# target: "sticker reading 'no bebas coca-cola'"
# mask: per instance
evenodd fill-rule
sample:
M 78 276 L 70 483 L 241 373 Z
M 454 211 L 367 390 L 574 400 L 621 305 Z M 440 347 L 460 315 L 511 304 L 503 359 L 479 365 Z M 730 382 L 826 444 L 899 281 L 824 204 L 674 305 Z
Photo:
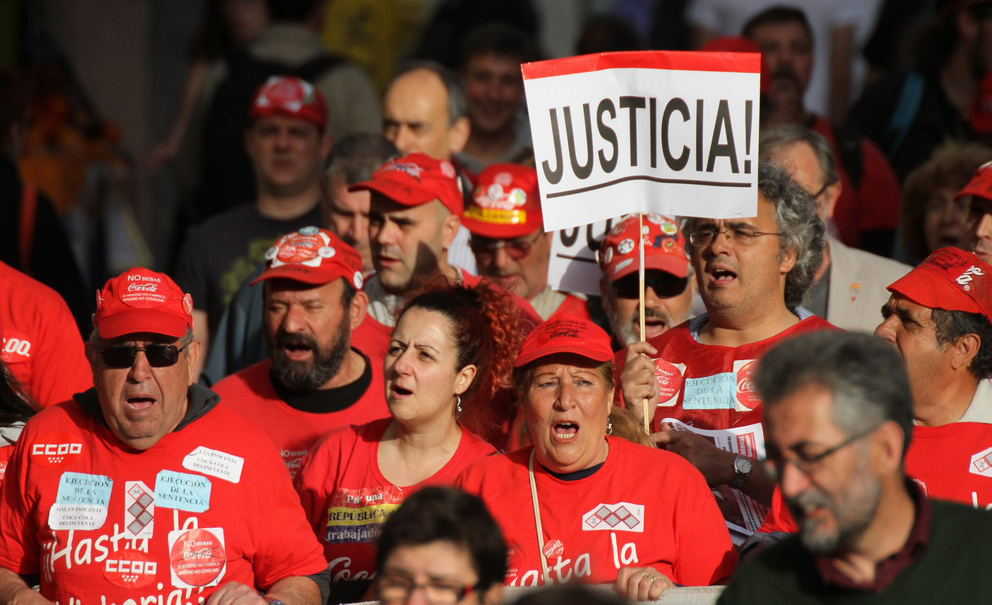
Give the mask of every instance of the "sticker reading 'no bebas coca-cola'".
M 735 362 L 735 366 L 737 381 L 737 391 L 736 395 L 738 403 L 748 410 L 753 410 L 760 405 L 761 401 L 756 387 L 754 383 L 754 374 L 757 368 L 757 360 L 750 360 L 748 361 L 739 361 Z
M 659 358 L 654 360 L 656 368 L 655 375 L 658 385 L 660 394 L 659 402 L 664 403 L 671 399 L 681 390 L 683 381 L 682 373 L 677 366 Z
M 205 587 L 217 585 L 222 577 L 226 567 L 226 556 L 223 528 L 201 528 L 188 530 L 174 530 L 169 533 L 171 580 L 174 587 L 184 588 Z

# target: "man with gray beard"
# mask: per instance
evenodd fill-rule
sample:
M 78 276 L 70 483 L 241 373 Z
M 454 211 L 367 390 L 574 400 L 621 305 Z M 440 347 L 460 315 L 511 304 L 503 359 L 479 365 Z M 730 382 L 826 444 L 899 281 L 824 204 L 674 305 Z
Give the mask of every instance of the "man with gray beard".
M 755 381 L 765 406 L 768 463 L 776 471 L 778 486 L 799 526 L 798 534 L 772 546 L 740 566 L 718 603 L 796 603 L 853 602 L 866 603 L 985 602 L 992 593 L 992 544 L 992 515 L 957 504 L 927 499 L 918 485 L 905 476 L 903 460 L 912 432 L 912 396 L 906 371 L 898 354 L 891 346 L 868 334 L 820 331 L 788 339 L 770 350 L 761 360 Z
M 251 285 L 264 284 L 264 323 L 269 355 L 267 359 L 221 380 L 214 388 L 226 404 L 264 429 L 280 452 L 290 474 L 294 476 L 306 454 L 319 439 L 336 428 L 388 417 L 380 365 L 371 361 L 366 353 L 353 346 L 352 332 L 365 318 L 368 302 L 367 295 L 363 291 L 362 256 L 332 232 L 314 227 L 307 227 L 282 237 L 267 253 L 266 269 Z

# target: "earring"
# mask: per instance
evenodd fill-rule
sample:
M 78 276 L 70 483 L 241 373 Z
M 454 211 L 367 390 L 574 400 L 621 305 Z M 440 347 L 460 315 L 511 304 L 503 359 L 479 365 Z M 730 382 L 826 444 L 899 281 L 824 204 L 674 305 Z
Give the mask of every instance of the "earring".
M 612 435 L 613 431 L 612 423 L 608 421 L 608 425 L 606 433 L 608 435 Z
M 526 435 L 529 431 L 529 428 L 525 420 L 522 425 L 522 434 Z
M 460 395 L 456 395 L 456 409 L 458 413 L 461 413 L 462 411 Z

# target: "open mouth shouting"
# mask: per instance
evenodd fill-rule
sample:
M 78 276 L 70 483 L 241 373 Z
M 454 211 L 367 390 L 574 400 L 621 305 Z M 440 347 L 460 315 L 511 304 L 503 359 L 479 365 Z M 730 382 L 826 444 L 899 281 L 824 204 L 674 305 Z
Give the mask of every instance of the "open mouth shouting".
M 552 428 L 553 436 L 556 442 L 566 443 L 571 441 L 575 438 L 579 431 L 579 425 L 573 421 L 569 420 L 562 420 L 555 422 Z
M 717 286 L 724 286 L 733 282 L 737 277 L 737 273 L 733 271 L 729 268 L 723 265 L 717 264 L 712 264 L 707 266 L 706 271 L 710 284 Z

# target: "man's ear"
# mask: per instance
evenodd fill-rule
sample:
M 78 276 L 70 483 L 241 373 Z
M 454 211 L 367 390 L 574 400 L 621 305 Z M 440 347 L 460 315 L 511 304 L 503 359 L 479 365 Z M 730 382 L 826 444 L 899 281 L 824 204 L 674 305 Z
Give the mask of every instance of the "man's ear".
M 450 212 L 445 209 L 446 215 L 442 220 L 441 227 L 441 237 L 442 249 L 446 251 L 451 247 L 458 233 L 461 226 L 460 218 L 455 214 Z
M 467 116 L 463 116 L 456 120 L 449 130 L 448 135 L 448 143 L 452 154 L 461 152 L 467 143 L 470 136 L 471 128 L 471 124 Z
M 902 464 L 906 437 L 902 429 L 895 421 L 885 421 L 877 428 L 872 440 L 874 446 L 872 450 L 875 467 L 880 476 L 888 476 L 898 471 Z
M 956 370 L 967 370 L 978 353 L 982 345 L 980 335 L 973 333 L 969 333 L 959 337 L 957 340 L 950 345 L 953 350 L 951 358 L 952 368 Z
M 363 290 L 358 290 L 353 298 L 349 307 L 349 316 L 351 328 L 353 331 L 363 322 L 366 316 L 369 302 L 368 296 Z

